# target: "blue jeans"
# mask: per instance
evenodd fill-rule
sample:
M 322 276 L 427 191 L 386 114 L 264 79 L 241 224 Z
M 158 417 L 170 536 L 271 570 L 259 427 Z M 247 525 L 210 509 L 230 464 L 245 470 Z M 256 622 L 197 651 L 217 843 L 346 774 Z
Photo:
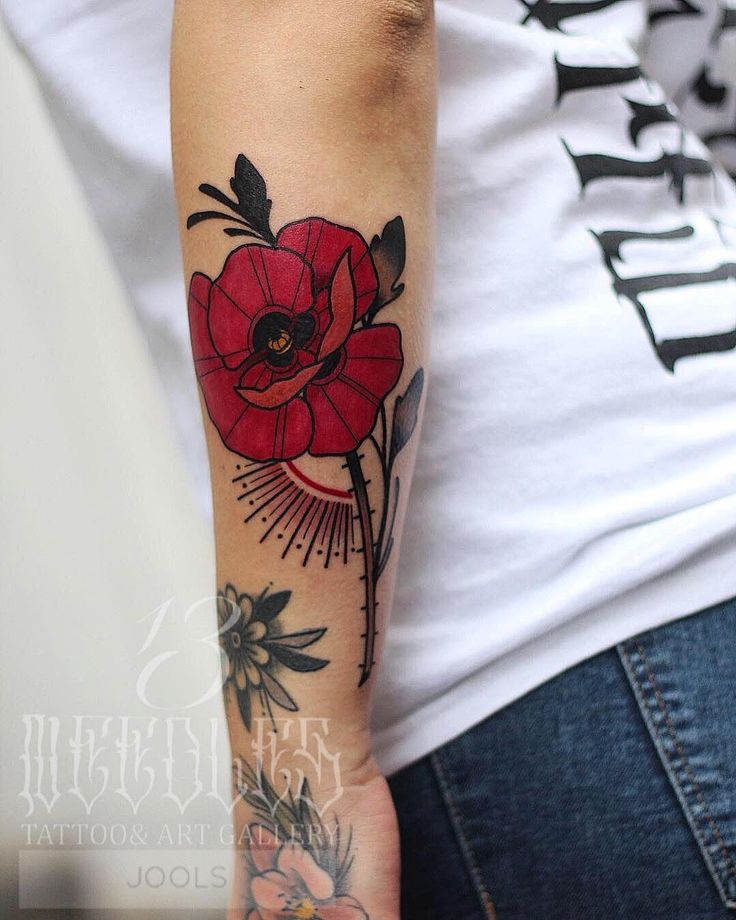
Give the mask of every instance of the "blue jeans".
M 680 920 L 717 920 L 736 917 L 736 598 L 634 638 L 567 671 L 390 779 L 402 833 L 402 920 Z

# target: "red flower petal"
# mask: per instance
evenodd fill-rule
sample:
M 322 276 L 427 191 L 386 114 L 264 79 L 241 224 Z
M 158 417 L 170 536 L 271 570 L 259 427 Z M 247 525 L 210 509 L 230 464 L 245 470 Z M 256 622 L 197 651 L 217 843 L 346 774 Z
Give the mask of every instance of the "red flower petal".
M 378 287 L 376 271 L 366 242 L 357 231 L 332 223 L 321 218 L 313 217 L 287 225 L 278 234 L 277 245 L 301 254 L 312 267 L 314 273 L 315 289 L 317 293 L 329 286 L 338 262 L 345 252 L 349 250 L 356 297 L 356 317 L 361 318 L 373 303 Z
M 267 408 L 274 408 L 297 395 L 318 372 L 320 367 L 315 361 L 315 356 L 307 349 L 297 349 L 295 355 L 295 361 L 287 368 L 274 367 L 265 360 L 247 369 L 242 375 L 238 389 L 239 396 L 248 402 Z
M 197 370 L 200 386 L 209 416 L 224 441 L 228 432 L 232 429 L 247 405 L 237 394 L 236 389 L 239 383 L 239 373 L 225 367 L 220 359 L 219 366 L 212 369 L 208 368 L 202 371 Z
M 259 389 L 247 387 L 238 387 L 238 393 L 241 398 L 253 405 L 271 409 L 282 405 L 295 398 L 300 391 L 315 377 L 321 368 L 321 364 L 314 364 L 300 370 L 292 377 L 276 380 L 264 389 Z
M 317 295 L 313 312 L 317 322 L 316 331 L 319 341 L 326 332 L 332 320 L 329 301 L 329 289 L 325 289 Z
M 340 261 L 335 271 L 329 290 L 329 306 L 331 317 L 330 324 L 319 347 L 318 358 L 322 359 L 329 355 L 343 345 L 349 334 L 355 321 L 356 298 L 352 276 L 350 270 L 349 255 L 347 251 Z
M 209 299 L 212 282 L 206 275 L 199 273 L 193 273 L 190 284 L 188 303 L 188 310 L 191 342 L 193 355 L 196 367 L 201 362 L 216 361 L 211 367 L 216 367 L 221 363 L 210 337 L 208 326 Z
M 263 461 L 292 459 L 305 453 L 311 441 L 313 430 L 313 420 L 311 411 L 305 400 L 298 398 L 274 409 L 261 408 L 239 400 L 244 410 L 230 431 L 222 436 L 224 442 L 229 449 L 250 459 Z
M 234 367 L 242 363 L 252 349 L 251 333 L 254 318 L 268 306 L 280 307 L 291 313 L 301 313 L 312 306 L 312 277 L 310 267 L 293 252 L 257 245 L 247 245 L 235 250 L 228 258 L 221 274 L 214 282 L 210 296 L 209 326 L 212 339 L 227 366 Z
M 310 351 L 305 349 L 296 349 L 295 360 L 288 368 L 282 368 L 271 365 L 267 360 L 263 360 L 243 372 L 240 381 L 240 386 L 244 388 L 251 388 L 263 390 L 275 381 L 282 380 L 294 375 L 298 370 L 314 365 L 316 356 Z
M 313 424 L 311 411 L 303 399 L 294 399 L 286 405 L 275 409 L 266 409 L 250 405 L 239 396 L 237 390 L 241 381 L 241 371 L 227 367 L 216 351 L 210 335 L 206 305 L 210 282 L 204 275 L 195 274 L 190 285 L 189 310 L 190 330 L 196 372 L 208 414 L 226 446 L 233 451 L 253 460 L 290 459 L 305 453 L 311 439 Z
M 314 434 L 309 452 L 316 455 L 330 455 L 343 454 L 355 449 L 372 431 L 382 402 L 398 381 L 403 367 L 400 331 L 396 325 L 382 324 L 355 332 L 346 342 L 346 363 L 336 377 L 323 384 L 316 380 L 307 388 L 306 397 L 314 414 Z

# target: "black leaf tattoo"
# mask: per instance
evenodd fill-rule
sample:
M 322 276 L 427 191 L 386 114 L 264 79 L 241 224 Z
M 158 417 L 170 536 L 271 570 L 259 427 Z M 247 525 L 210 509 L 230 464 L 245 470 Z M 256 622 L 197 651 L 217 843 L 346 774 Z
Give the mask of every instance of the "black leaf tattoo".
M 370 250 L 378 277 L 379 285 L 375 299 L 366 317 L 366 323 L 370 322 L 382 308 L 398 298 L 403 292 L 405 285 L 399 281 L 405 267 L 406 248 L 404 222 L 401 216 L 397 216 L 385 225 L 382 235 L 375 235 L 370 244 Z
M 408 442 L 416 427 L 424 382 L 424 373 L 422 367 L 415 372 L 404 394 L 397 397 L 395 404 L 389 458 L 389 466 L 391 466 L 396 456 Z
M 261 620 L 265 622 L 269 622 L 280 614 L 284 609 L 288 603 L 291 597 L 291 591 L 283 591 L 268 595 L 266 589 L 258 599 Z
M 295 651 L 285 646 L 281 647 L 276 643 L 271 643 L 268 646 L 270 652 L 278 661 L 290 669 L 299 672 L 310 672 L 319 670 L 324 666 L 324 662 L 320 659 Z
M 245 236 L 262 240 L 270 245 L 275 245 L 276 239 L 270 227 L 270 216 L 272 201 L 268 198 L 265 181 L 253 164 L 241 153 L 237 158 L 233 176 L 230 180 L 230 187 L 235 196 L 235 200 L 209 183 L 202 183 L 198 190 L 231 211 L 234 216 L 217 211 L 202 211 L 191 214 L 187 221 L 187 228 L 190 229 L 203 221 L 213 219 L 226 220 L 239 226 L 235 228 L 225 228 L 224 232 L 230 236 Z
M 269 645 L 283 647 L 299 649 L 307 647 L 320 639 L 327 630 L 324 628 L 306 630 L 301 632 L 279 637 L 275 639 L 269 640 Z
M 295 701 L 280 682 L 267 672 L 262 674 L 263 680 L 263 687 L 268 699 L 281 708 L 291 712 L 298 712 L 298 706 Z
M 272 203 L 268 198 L 265 181 L 258 171 L 244 154 L 239 154 L 236 160 L 234 175 L 230 182 L 231 188 L 238 200 L 238 211 L 248 223 L 258 231 L 263 238 L 275 244 L 275 238 L 270 228 L 269 220 Z

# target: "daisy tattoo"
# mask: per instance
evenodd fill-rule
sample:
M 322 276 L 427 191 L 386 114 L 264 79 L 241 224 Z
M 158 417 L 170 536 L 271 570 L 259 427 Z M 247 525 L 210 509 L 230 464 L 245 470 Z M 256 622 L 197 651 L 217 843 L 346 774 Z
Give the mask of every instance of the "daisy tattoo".
M 319 671 L 328 664 L 328 660 L 307 655 L 303 650 L 317 643 L 325 634 L 326 628 L 305 629 L 294 633 L 283 633 L 279 618 L 291 598 L 291 591 L 270 592 L 268 587 L 258 595 L 239 592 L 231 583 L 218 593 L 217 600 L 219 641 L 223 653 L 225 698 L 234 697 L 246 728 L 251 729 L 254 699 L 260 705 L 262 714 L 273 720 L 273 706 L 292 712 L 298 711 L 298 705 L 279 679 L 282 671 L 306 672 Z

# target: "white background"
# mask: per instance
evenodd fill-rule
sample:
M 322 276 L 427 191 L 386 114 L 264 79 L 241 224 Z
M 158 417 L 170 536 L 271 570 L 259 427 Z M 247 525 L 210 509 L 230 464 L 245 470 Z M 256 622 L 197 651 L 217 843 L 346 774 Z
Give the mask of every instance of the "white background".
M 222 776 L 228 776 L 219 696 L 192 710 L 181 709 L 211 683 L 215 660 L 198 640 L 212 629 L 211 607 L 201 607 L 185 624 L 182 615 L 188 605 L 211 593 L 212 556 L 209 529 L 194 500 L 191 484 L 175 444 L 157 381 L 111 264 L 24 63 L 0 26 L 0 294 L 3 324 L 0 375 L 2 517 L 0 577 L 3 623 L 0 662 L 3 686 L 0 708 L 2 736 L 0 845 L 2 849 L 2 917 L 12 917 L 23 821 L 130 821 L 130 814 L 120 796 L 105 794 L 87 818 L 82 803 L 64 794 L 49 817 L 37 805 L 31 818 L 21 792 L 25 779 L 23 714 L 35 713 L 61 716 L 60 748 L 69 734 L 65 718 L 76 715 L 191 716 L 200 728 L 218 718 Z M 154 654 L 175 652 L 156 673 L 150 690 L 162 710 L 152 710 L 139 699 L 135 682 Z M 148 650 L 139 654 L 152 622 L 140 620 L 172 596 L 172 609 Z M 143 822 L 151 831 L 174 815 L 154 795 L 143 809 Z M 200 802 L 185 817 L 190 820 L 224 820 L 210 805 Z M 161 738 L 152 740 L 148 762 L 161 765 L 165 750 Z M 94 887 L 94 879 L 72 881 Z

